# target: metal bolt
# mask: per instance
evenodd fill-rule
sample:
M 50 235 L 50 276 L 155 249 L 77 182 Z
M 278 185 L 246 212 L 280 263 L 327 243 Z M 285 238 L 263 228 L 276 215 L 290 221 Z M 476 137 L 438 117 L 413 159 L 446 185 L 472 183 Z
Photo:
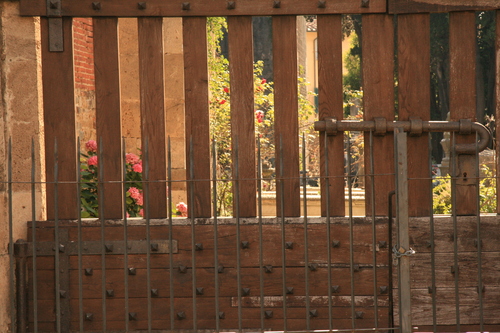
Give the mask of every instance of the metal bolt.
M 227 4 L 227 9 L 235 9 L 236 5 L 235 1 L 228 1 Z
M 129 250 L 132 249 L 132 245 L 129 244 L 127 247 Z
M 107 297 L 114 297 L 114 290 L 112 289 L 108 289 L 110 290 L 106 290 L 106 293 Z
M 196 295 L 203 295 L 204 293 L 204 288 L 202 287 L 197 287 L 196 290 Z
M 151 289 L 151 296 L 153 297 L 157 297 L 159 296 L 159 292 L 158 289 Z
M 136 275 L 137 271 L 136 273 L 136 268 L 132 267 L 127 269 L 129 270 L 128 271 L 129 275 Z
M 449 237 L 450 241 L 454 241 L 455 240 L 455 236 L 452 232 L 450 235 L 449 233 Z
M 264 312 L 266 320 L 267 319 L 269 319 L 273 317 L 273 311 L 269 310 L 268 310 Z
M 478 243 L 478 239 L 474 239 L 474 247 L 476 247 L 477 248 L 479 243 L 482 245 L 482 240 L 479 242 Z
M 360 270 L 361 269 L 359 264 L 355 264 L 353 267 L 354 272 L 359 272 Z
M 242 295 L 244 296 L 248 296 L 250 293 L 250 288 L 242 288 Z
M 430 286 L 428 286 L 428 292 L 429 294 L 433 294 L 433 293 L 434 289 L 433 291 L 434 288 Z
M 249 242 L 247 241 L 242 241 L 241 244 L 242 249 L 248 249 L 249 247 Z
M 273 4 L 273 8 L 280 8 L 281 6 L 281 1 L 278 0 L 274 0 Z
M 225 313 L 223 312 L 219 312 L 218 317 L 219 315 L 219 319 L 225 319 Z
M 65 251 L 65 245 L 61 244 L 59 246 L 59 252 L 64 253 Z
M 481 290 L 482 293 L 484 293 L 486 289 L 485 290 L 485 285 L 482 285 Z M 476 288 L 478 295 L 479 293 L 479 286 L 477 286 Z
M 433 244 L 431 241 L 427 241 L 426 243 L 426 247 L 429 248 L 431 248 Z
M 147 8 L 147 6 L 146 2 L 139 2 L 138 5 L 138 9 L 143 10 Z
M 223 273 L 224 271 L 224 266 L 223 265 L 219 265 L 218 268 L 218 273 Z
M 93 274 L 93 269 L 91 268 L 85 268 L 85 275 L 88 276 L 92 276 Z
M 67 292 L 64 290 L 59 290 L 60 299 L 61 298 L 66 298 Z
M 288 249 L 293 249 L 293 242 L 286 242 L 285 244 L 285 248 Z
M 313 309 L 309 311 L 310 318 L 311 317 L 318 317 L 318 311 L 315 309 Z
M 456 270 L 455 268 L 455 267 L 453 264 L 451 267 L 451 272 L 452 274 L 456 274 L 455 273 L 457 269 L 458 272 L 458 265 Z
M 286 294 L 293 294 L 294 292 L 294 287 L 286 287 Z
M 186 319 L 186 315 L 184 311 L 179 312 L 177 314 L 177 318 L 180 320 Z
M 334 248 L 338 248 L 340 245 L 340 241 L 336 240 L 332 241 L 332 247 Z
M 317 271 L 317 269 L 318 265 L 315 263 L 310 263 L 308 266 L 311 271 Z
M 151 246 L 151 251 L 157 252 L 159 250 L 159 246 L 158 243 L 152 243 Z
M 93 314 L 91 313 L 85 313 L 85 320 L 88 321 L 93 321 Z
M 318 8 L 326 8 L 326 2 L 325 0 L 322 0 L 318 1 Z
M 182 5 L 182 10 L 190 10 L 190 3 L 188 2 L 183 2 Z
M 388 292 L 388 286 L 380 286 L 379 289 L 380 294 L 387 294 Z
M 273 269 L 274 268 L 270 265 L 267 265 L 264 267 L 265 273 L 272 273 Z
M 368 8 L 370 3 L 370 0 L 361 0 L 361 7 L 364 8 Z
M 356 311 L 355 314 L 355 319 L 363 319 L 364 315 L 364 312 L 362 311 Z
M 204 248 L 202 243 L 196 243 L 195 246 L 195 250 L 198 251 L 202 251 Z
M 93 2 L 92 5 L 93 10 L 101 10 L 101 3 L 99 2 Z
M 184 274 L 187 273 L 187 267 L 182 265 L 178 267 L 179 272 Z
M 58 7 L 58 1 L 50 1 L 49 4 L 49 8 L 52 9 L 57 9 Z
M 109 253 L 112 252 L 113 252 L 113 244 L 105 244 L 105 251 Z
M 378 242 L 379 248 L 387 248 L 387 241 L 380 241 Z
M 137 321 L 137 313 L 133 312 L 129 312 L 129 321 Z

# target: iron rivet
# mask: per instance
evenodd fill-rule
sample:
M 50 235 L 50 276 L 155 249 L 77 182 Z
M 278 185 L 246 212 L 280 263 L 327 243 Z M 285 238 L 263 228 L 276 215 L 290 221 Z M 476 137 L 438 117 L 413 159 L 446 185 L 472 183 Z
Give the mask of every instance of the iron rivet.
M 242 295 L 244 296 L 248 296 L 250 293 L 250 288 L 242 288 Z
M 379 248 L 387 248 L 387 241 L 379 241 L 378 244 L 379 244 Z
M 63 311 L 61 311 L 61 315 L 65 315 L 65 312 Z
M 223 265 L 219 265 L 218 268 L 218 273 L 223 273 L 224 271 L 224 266 Z
M 114 290 L 112 289 L 108 289 L 110 290 L 106 290 L 106 293 L 107 297 L 114 297 Z
M 151 251 L 157 252 L 159 250 L 159 246 L 158 243 L 152 243 L 151 246 Z
M 203 295 L 204 293 L 204 288 L 202 287 L 197 287 L 196 290 L 196 295 Z
M 482 285 L 481 289 L 482 293 L 484 293 L 486 289 L 485 286 L 486 285 Z M 478 295 L 479 293 L 479 286 L 477 286 L 476 288 Z
M 147 6 L 146 2 L 139 2 L 138 5 L 138 9 L 143 10 L 147 8 Z
M 313 309 L 309 311 L 310 318 L 311 317 L 318 317 L 318 311 L 315 309 Z
M 277 0 L 274 0 L 273 3 L 273 8 L 280 8 L 281 6 L 281 1 Z
M 99 2 L 93 2 L 92 4 L 92 8 L 95 10 L 101 10 L 101 3 Z
M 309 265 L 309 269 L 312 271 L 317 271 L 317 269 L 318 265 L 315 263 L 310 263 Z
M 433 247 L 432 246 L 432 242 L 431 241 L 427 241 L 426 243 L 426 247 L 429 248 Z
M 286 242 L 285 244 L 285 248 L 288 249 L 293 249 L 293 242 Z
M 324 0 L 320 0 L 318 3 L 318 8 L 326 8 L 326 1 Z
M 387 294 L 388 292 L 388 286 L 380 286 L 379 289 L 380 294 Z
M 60 269 L 60 273 L 64 273 L 64 269 Z
M 87 251 L 88 249 L 87 245 L 86 247 L 85 245 L 84 250 Z
M 60 299 L 61 298 L 66 298 L 66 296 L 67 292 L 64 290 L 59 290 Z
M 455 274 L 456 270 L 455 271 L 455 267 L 453 264 L 451 267 L 451 273 L 454 274 Z M 457 265 L 457 269 L 458 271 L 458 267 Z
M 450 241 L 454 241 L 455 240 L 455 236 L 453 233 L 449 235 L 449 237 Z
M 93 314 L 91 313 L 86 313 L 85 316 L 85 320 L 88 321 L 93 321 Z
M 158 289 L 151 289 L 151 296 L 153 297 L 157 297 L 159 296 L 159 292 Z
M 273 317 L 273 311 L 269 310 L 268 310 L 264 312 L 266 320 L 267 319 L 269 319 Z
M 428 293 L 431 294 L 433 293 L 433 287 L 429 286 L 428 287 Z
M 177 318 L 180 320 L 186 319 L 186 315 L 184 311 L 179 312 L 177 314 Z
M 265 273 L 272 273 L 273 269 L 273 266 L 269 265 L 267 265 L 264 267 Z
M 244 249 L 248 249 L 249 247 L 249 242 L 247 241 L 242 241 L 241 243 L 241 247 Z
M 294 287 L 286 287 L 286 294 L 293 294 L 294 292 Z
M 340 291 L 340 286 L 338 285 L 333 285 L 332 288 L 332 293 L 339 293 Z
M 186 2 L 182 3 L 182 10 L 190 10 L 190 4 L 189 2 Z
M 85 268 L 85 275 L 88 276 L 92 276 L 93 274 L 93 269 L 91 268 Z
M 137 321 L 137 313 L 133 312 L 130 312 L 129 315 L 129 320 L 132 321 Z
M 355 264 L 353 267 L 354 272 L 359 272 L 360 270 L 361 269 L 359 264 Z
M 132 267 L 127 269 L 129 270 L 128 271 L 129 275 L 136 275 L 137 271 L 136 273 L 136 268 Z
M 332 241 L 332 247 L 334 248 L 338 248 L 340 245 L 340 241 L 336 240 Z
M 362 311 L 356 311 L 355 314 L 355 319 L 363 319 L 364 315 L 364 312 Z
M 227 4 L 227 9 L 235 9 L 236 5 L 235 1 L 228 1 Z
M 113 248 L 114 248 L 113 244 L 105 244 L 105 251 L 109 253 L 112 252 L 113 252 Z
M 204 248 L 202 243 L 196 243 L 195 246 L 195 250 L 198 251 L 202 251 Z
M 182 265 L 178 267 L 179 272 L 184 274 L 187 273 L 187 268 L 186 266 L 182 266 Z
M 52 9 L 57 9 L 58 7 L 58 2 L 56 1 L 50 1 L 49 4 L 49 8 Z
M 220 319 L 225 319 L 225 313 L 223 312 L 219 312 L 219 316 L 218 314 L 219 318 Z
M 129 244 L 127 247 L 129 250 L 132 249 L 132 245 Z
M 61 253 L 65 252 L 65 245 L 61 244 L 59 246 L 59 252 L 63 252 Z
M 479 239 L 474 239 L 474 247 L 476 247 L 477 248 L 479 243 L 478 240 Z M 482 246 L 482 239 L 480 243 L 481 243 Z
M 361 0 L 361 7 L 364 8 L 368 8 L 370 3 L 370 0 Z

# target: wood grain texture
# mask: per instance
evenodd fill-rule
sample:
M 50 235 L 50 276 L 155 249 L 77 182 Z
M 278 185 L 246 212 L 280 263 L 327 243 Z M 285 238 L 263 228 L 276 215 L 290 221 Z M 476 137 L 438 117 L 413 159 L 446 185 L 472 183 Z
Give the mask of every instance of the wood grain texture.
M 206 18 L 202 17 L 183 18 L 183 26 L 185 95 L 186 157 L 187 179 L 193 182 L 187 184 L 188 190 L 188 198 L 194 198 L 193 203 L 189 200 L 188 204 L 195 217 L 211 217 L 211 210 L 210 159 L 210 148 L 208 90 L 207 50 L 206 29 Z
M 228 17 L 228 38 L 230 82 L 231 127 L 233 151 L 233 176 L 238 182 L 239 194 L 233 193 L 233 199 L 239 198 L 237 203 L 234 199 L 233 212 L 241 217 L 249 217 L 256 216 L 256 183 L 255 130 L 254 99 L 253 68 L 253 40 L 252 17 Z M 237 186 L 232 186 L 234 192 Z M 239 169 L 236 171 L 236 164 Z
M 320 15 L 318 19 L 318 80 L 319 120 L 334 117 L 340 121 L 343 117 L 343 98 L 342 67 L 342 19 L 340 15 Z M 325 133 L 320 133 L 319 141 L 320 145 L 321 183 L 321 216 L 327 216 L 327 212 L 330 216 L 345 216 L 344 181 L 344 138 L 341 132 L 336 136 L 327 137 L 325 142 Z M 328 175 L 329 192 L 327 193 L 326 177 Z M 328 154 L 328 164 L 325 160 Z M 329 167 L 326 171 L 326 163 Z M 328 150 L 327 155 L 324 149 Z M 327 201 L 327 194 L 330 199 Z
M 140 98 L 141 106 L 141 127 L 143 163 L 143 178 L 146 182 L 142 185 L 146 202 L 146 196 L 149 196 L 149 204 L 143 208 L 150 218 L 161 218 L 167 216 L 166 179 L 166 140 L 164 100 L 163 49 L 162 18 L 139 18 L 138 22 Z
M 414 13 L 446 12 L 457 11 L 491 10 L 500 8 L 500 3 L 496 0 L 487 0 L 467 1 L 445 0 L 388 0 L 388 10 L 391 14 Z
M 45 161 L 47 188 L 47 218 L 71 219 L 79 216 L 77 205 L 78 201 L 77 194 L 77 175 L 76 171 L 78 156 L 76 143 L 74 88 L 72 38 L 72 18 L 65 18 L 63 22 L 64 52 L 50 52 L 48 38 L 48 19 L 41 19 L 41 30 L 43 90 L 45 141 Z M 54 168 L 56 163 L 58 170 L 57 181 L 73 182 L 73 184 L 57 184 L 57 200 L 55 196 L 55 188 L 52 183 L 55 179 L 55 172 Z M 57 143 L 57 163 L 55 159 L 55 147 Z M 55 207 L 56 203 L 58 207 L 57 213 Z
M 425 14 L 398 15 L 398 81 L 399 103 L 399 120 L 406 121 L 413 117 L 426 121 L 430 120 L 430 14 Z M 429 134 L 423 134 L 415 137 L 410 134 L 408 138 L 408 178 L 408 189 L 411 194 L 409 198 L 409 216 L 427 216 L 431 214 L 430 199 L 431 193 L 429 177 L 428 162 L 429 151 L 428 146 Z
M 394 36 L 393 17 L 389 15 L 382 15 L 375 14 L 362 16 L 362 47 L 363 51 L 362 60 L 363 87 L 364 93 L 363 100 L 365 113 L 364 120 L 372 120 L 376 117 L 384 117 L 388 121 L 393 121 L 395 112 L 394 99 Z M 374 182 L 374 194 L 371 190 L 371 178 L 366 176 L 366 191 L 365 198 L 367 215 L 372 216 L 372 198 L 374 198 L 375 212 L 376 216 L 387 215 L 388 197 L 389 192 L 395 189 L 394 178 L 394 146 L 392 134 L 373 138 L 373 147 L 369 147 L 369 133 L 365 133 L 365 169 L 367 174 L 375 173 Z M 370 149 L 373 149 L 375 170 L 371 171 L 370 162 Z
M 122 180 L 123 167 L 121 121 L 120 88 L 119 68 L 118 25 L 118 18 L 97 18 L 93 20 L 94 30 L 94 48 L 96 91 L 96 122 L 97 140 L 100 151 L 101 161 L 101 170 L 103 170 L 103 179 L 105 183 L 103 187 L 104 203 L 104 218 L 123 218 L 123 187 L 121 183 L 108 183 Z
M 450 101 L 450 120 L 455 121 L 462 119 L 469 119 L 475 122 L 476 108 L 476 38 L 475 12 L 458 12 L 449 14 L 450 24 Z M 472 215 L 476 214 L 477 208 L 477 181 L 471 179 L 465 184 L 457 184 L 456 189 L 456 211 L 457 215 Z M 475 135 L 456 135 L 456 143 L 474 142 Z M 468 156 L 460 156 L 464 161 L 469 160 L 471 165 L 475 164 L 473 155 Z M 459 162 L 456 170 L 457 174 L 463 175 L 462 168 L 465 164 Z M 452 167 L 450 164 L 450 170 L 453 171 Z
M 85 17 L 100 16 L 125 17 L 156 16 L 169 16 L 173 17 L 190 16 L 262 16 L 285 15 L 312 15 L 338 13 L 386 13 L 386 0 L 370 0 L 369 6 L 363 7 L 359 0 L 347 0 L 327 1 L 325 8 L 318 8 L 318 1 L 291 0 L 281 1 L 281 8 L 273 8 L 273 0 L 241 0 L 235 1 L 235 9 L 228 9 L 227 0 L 214 0 L 210 1 L 198 0 L 191 0 L 189 10 L 182 10 L 182 2 L 158 0 L 148 0 L 146 9 L 139 9 L 136 0 L 116 0 L 101 2 L 101 10 L 93 10 L 92 4 L 94 0 L 83 0 L 79 1 L 62 1 L 62 15 L 67 16 Z M 21 11 L 22 15 L 39 16 L 46 15 L 46 0 L 21 0 Z
M 496 71 L 495 98 L 495 108 L 496 106 L 495 117 L 496 119 L 500 119 L 500 56 L 500 10 L 497 10 L 496 13 L 496 32 L 497 30 L 495 47 Z M 500 123 L 496 121 L 496 143 L 500 142 Z M 497 194 L 497 209 L 496 211 L 498 215 L 500 212 L 500 196 Z M 496 146 L 496 156 L 500 156 L 500 146 L 498 143 Z M 500 193 L 500 182 L 496 182 L 497 189 L 497 193 Z M 496 172 L 496 176 L 500 178 L 500 168 L 497 167 Z

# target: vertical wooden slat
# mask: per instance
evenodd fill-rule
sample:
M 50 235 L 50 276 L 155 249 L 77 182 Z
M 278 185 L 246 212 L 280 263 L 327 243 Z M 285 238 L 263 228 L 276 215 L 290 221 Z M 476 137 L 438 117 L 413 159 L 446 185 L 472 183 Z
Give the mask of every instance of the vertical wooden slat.
M 54 182 L 54 147 L 57 140 L 58 160 L 58 181 L 77 182 L 76 170 L 77 160 L 75 122 L 74 83 L 72 37 L 72 18 L 63 18 L 64 52 L 49 52 L 49 43 L 48 19 L 42 18 L 41 23 L 43 93 L 44 113 L 47 196 L 47 219 L 54 219 L 55 215 L 54 186 L 50 182 Z M 77 188 L 76 184 L 58 184 L 58 219 L 64 219 L 77 218 Z
M 388 121 L 394 120 L 394 39 L 393 16 L 389 15 L 369 14 L 362 17 L 362 64 L 364 96 L 363 100 L 364 106 L 365 120 L 372 120 L 376 117 L 384 117 Z M 394 190 L 394 147 L 392 134 L 387 134 L 382 137 L 373 137 L 373 147 L 369 147 L 369 133 L 365 133 L 365 170 L 370 170 L 370 149 L 374 149 L 374 172 L 376 176 L 374 180 L 375 196 L 375 212 L 376 216 L 387 215 L 388 203 L 387 199 L 390 191 Z M 365 199 L 367 216 L 372 214 L 371 178 L 367 176 Z
M 476 110 L 476 42 L 475 12 L 454 12 L 450 14 L 450 119 L 456 121 L 460 119 L 466 119 L 475 120 Z M 456 211 L 457 215 L 470 215 L 475 214 L 477 207 L 477 190 L 475 186 L 470 186 L 476 182 L 472 179 L 465 183 L 457 182 L 456 192 L 457 198 Z M 473 166 L 475 162 L 473 156 L 468 156 L 462 155 L 458 157 L 459 161 L 458 165 L 455 167 L 455 171 L 462 173 L 465 164 Z M 456 140 L 457 143 L 468 142 L 474 142 L 475 135 L 465 136 L 457 135 Z M 453 170 L 452 165 L 449 170 Z M 473 170 L 468 174 L 473 174 Z
M 233 17 L 228 17 L 228 28 L 230 81 L 231 107 L 231 127 L 233 146 L 238 142 L 238 179 L 255 179 L 256 175 L 255 146 L 255 131 L 253 71 L 253 42 L 252 19 L 250 16 L 242 17 L 235 16 Z M 256 180 L 245 180 L 239 182 L 239 203 L 234 202 L 234 204 L 239 204 L 239 213 L 240 217 L 249 217 L 256 216 Z M 235 156 L 233 156 L 233 167 L 235 164 Z
M 399 120 L 408 120 L 413 117 L 423 120 L 430 120 L 430 14 L 411 14 L 409 15 L 398 15 L 398 64 Z M 412 137 L 410 133 L 408 140 L 410 152 L 408 158 L 408 174 L 410 179 L 408 184 L 411 195 L 409 199 L 409 216 L 429 216 L 430 212 L 429 204 L 430 182 L 424 179 L 428 177 L 428 162 L 426 158 L 429 154 L 428 143 L 428 134 Z
M 103 169 L 104 193 L 105 218 L 115 219 L 123 216 L 122 200 L 122 185 L 118 183 L 107 183 L 121 180 L 122 168 L 121 141 L 122 143 L 121 126 L 120 89 L 119 74 L 119 52 L 117 27 L 118 29 L 118 18 L 93 18 L 94 30 L 94 51 L 96 90 L 96 127 L 98 143 L 101 144 Z
M 495 109 L 496 107 L 495 119 L 500 119 L 500 10 L 496 10 L 496 49 L 495 56 L 496 66 L 495 101 Z M 495 132 L 496 136 L 496 175 L 497 179 L 496 184 L 497 194 L 496 198 L 497 202 L 497 206 L 496 210 L 497 214 L 500 214 L 500 181 L 498 181 L 498 177 L 500 177 L 500 168 L 498 163 L 500 154 L 500 145 L 498 144 L 500 141 L 500 122 L 496 121 L 496 128 Z
M 149 186 L 149 218 L 161 218 L 167 216 L 166 201 L 166 155 L 164 100 L 163 55 L 162 18 L 138 18 L 139 53 L 139 71 L 140 87 L 142 148 L 144 153 L 147 141 L 148 151 L 149 176 L 147 180 L 151 182 Z
M 300 216 L 299 160 L 298 135 L 298 107 L 297 66 L 296 16 L 274 16 L 273 21 L 273 48 L 274 68 L 274 86 L 275 126 L 276 168 L 276 174 L 279 179 L 282 170 L 282 175 L 284 179 L 283 193 L 278 185 L 277 198 L 277 215 L 281 215 L 281 209 L 280 204 L 282 195 L 285 203 L 283 210 L 284 217 Z M 280 141 L 282 145 L 283 156 L 280 157 Z M 281 162 L 284 164 L 282 169 Z
M 194 181 L 193 186 L 188 185 L 188 198 L 194 197 L 194 202 L 189 203 L 193 208 L 194 217 L 211 217 L 211 209 L 210 176 L 210 145 L 209 122 L 208 91 L 207 48 L 206 17 L 183 18 L 183 33 L 185 73 L 185 106 L 187 179 Z M 191 153 L 194 160 L 192 167 L 190 160 Z M 191 180 L 191 167 L 194 175 Z M 193 152 L 191 152 L 191 140 Z M 191 188 L 194 193 L 190 194 Z
M 334 117 L 340 121 L 343 117 L 343 93 L 342 70 L 342 22 L 341 15 L 319 15 L 317 19 L 318 29 L 318 80 L 319 120 L 323 120 L 326 118 Z M 324 133 L 320 133 L 320 154 L 321 174 L 321 215 L 326 217 L 328 209 L 329 216 L 345 216 L 344 179 L 344 160 L 343 133 L 328 137 L 325 148 L 325 142 Z M 326 176 L 329 176 L 329 189 L 328 196 L 329 200 L 327 203 Z M 328 162 L 326 164 L 325 149 L 328 149 Z M 328 171 L 324 168 L 328 163 Z

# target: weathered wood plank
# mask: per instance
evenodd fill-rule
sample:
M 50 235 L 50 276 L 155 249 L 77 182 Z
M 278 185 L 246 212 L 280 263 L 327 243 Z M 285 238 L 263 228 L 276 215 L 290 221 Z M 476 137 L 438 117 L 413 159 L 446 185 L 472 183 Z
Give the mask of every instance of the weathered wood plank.
M 78 153 L 76 147 L 76 134 L 74 92 L 72 37 L 72 18 L 63 19 L 64 52 L 49 52 L 49 42 L 48 19 L 41 19 L 41 30 L 43 90 L 45 141 L 45 159 L 47 190 L 47 216 L 48 220 L 56 218 L 65 219 L 77 218 L 79 214 L 77 206 L 78 201 L 77 194 L 77 175 L 76 170 L 78 158 Z M 55 187 L 53 183 L 55 179 L 55 167 L 57 163 L 57 181 L 72 182 L 74 184 L 57 184 L 58 199 L 55 198 Z M 54 156 L 56 143 L 57 145 L 57 162 Z M 56 203 L 58 208 L 56 213 Z
M 371 0 L 367 6 L 363 6 L 359 0 L 340 0 L 333 2 L 327 1 L 324 8 L 320 8 L 317 1 L 287 0 L 275 6 L 273 1 L 265 0 L 237 0 L 233 9 L 229 8 L 227 0 L 214 0 L 209 2 L 201 0 L 191 1 L 189 7 L 183 7 L 182 2 L 178 2 L 158 0 L 149 0 L 145 9 L 138 7 L 136 0 L 118 0 L 102 2 L 99 10 L 93 9 L 92 0 L 83 0 L 81 1 L 62 1 L 61 11 L 64 16 L 86 17 L 99 16 L 129 17 L 152 16 L 239 16 L 243 15 L 254 16 L 297 15 L 309 15 L 350 13 L 386 13 L 386 0 Z M 21 14 L 31 16 L 46 16 L 46 0 L 21 0 Z
M 162 18 L 138 18 L 139 57 L 139 69 L 141 112 L 141 128 L 143 163 L 143 188 L 145 199 L 145 203 L 149 202 L 144 210 L 146 215 L 152 218 L 161 218 L 167 216 L 166 177 L 166 140 L 164 100 L 163 54 Z
M 398 64 L 399 120 L 407 121 L 414 117 L 426 121 L 430 119 L 430 14 L 413 14 L 411 15 L 398 15 Z M 409 216 L 428 216 L 431 212 L 430 200 L 431 192 L 430 188 L 431 183 L 424 178 L 429 178 L 428 161 L 425 157 L 429 156 L 428 141 L 428 133 L 416 136 L 409 135 L 408 142 L 409 155 L 408 160 L 408 189 L 411 194 L 409 198 Z
M 388 121 L 394 120 L 394 36 L 393 17 L 389 15 L 380 15 L 375 14 L 362 16 L 362 29 L 363 33 L 362 42 L 363 55 L 362 60 L 363 86 L 364 94 L 363 99 L 365 116 L 363 120 L 372 120 L 376 117 L 384 117 Z M 375 173 L 374 188 L 375 194 L 371 190 L 371 177 L 366 177 L 366 189 L 365 198 L 367 215 L 372 216 L 372 200 L 374 196 L 375 216 L 387 215 L 388 199 L 389 192 L 395 189 L 394 180 L 394 147 L 392 134 L 373 138 L 373 147 L 369 147 L 369 133 L 365 133 L 365 169 L 367 174 Z M 370 162 L 370 149 L 374 150 L 374 158 L 375 170 L 371 171 Z
M 494 10 L 500 8 L 498 1 L 494 0 L 459 1 L 451 0 L 388 0 L 388 10 L 391 14 L 414 13 L 444 12 L 457 11 Z
M 469 119 L 475 122 L 476 108 L 476 37 L 475 12 L 458 12 L 449 14 L 450 24 L 450 43 L 449 47 L 450 51 L 450 119 L 456 121 L 460 119 Z M 455 169 L 456 174 L 461 176 L 456 182 L 456 211 L 457 215 L 475 215 L 477 210 L 477 181 L 472 178 L 468 179 L 467 175 L 474 175 L 474 167 L 476 160 L 473 155 L 458 155 L 458 165 Z M 475 135 L 463 136 L 465 135 L 456 135 L 456 143 L 474 142 Z M 450 164 L 450 171 L 453 172 L 453 168 Z
M 318 24 L 318 80 L 319 120 L 332 117 L 343 119 L 342 51 L 342 20 L 340 15 L 320 15 L 317 20 Z M 336 136 L 327 137 L 325 142 L 324 133 L 320 133 L 319 141 L 320 145 L 321 181 L 321 216 L 327 216 L 327 212 L 330 216 L 345 216 L 344 179 L 344 139 L 342 133 Z M 325 178 L 328 174 L 328 193 Z M 326 160 L 326 153 L 328 156 L 328 162 Z M 328 170 L 325 168 L 328 163 Z M 325 149 L 329 150 L 325 153 Z
M 275 16 L 273 20 L 273 57 L 280 60 L 274 62 L 274 104 L 275 108 L 274 139 L 276 150 L 276 179 L 282 178 L 283 180 L 277 182 L 276 202 L 277 206 L 277 216 L 285 216 L 289 217 L 300 216 L 299 158 L 298 121 L 297 53 L 296 16 Z M 281 208 L 281 199 L 285 203 L 285 207 Z
M 192 181 L 187 184 L 189 199 L 193 198 L 193 202 L 188 199 L 188 204 L 195 217 L 211 217 L 211 209 L 210 176 L 210 146 L 208 92 L 207 48 L 206 29 L 206 18 L 201 17 L 183 18 L 183 31 L 185 94 L 186 158 L 187 179 Z
M 123 218 L 123 188 L 121 183 L 108 183 L 122 180 L 123 158 L 121 154 L 122 150 L 120 90 L 118 32 L 118 18 L 97 18 L 93 21 L 94 29 L 94 53 L 96 88 L 96 126 L 98 147 L 100 152 L 103 175 L 104 186 L 103 184 L 104 205 L 103 210 L 105 218 Z
M 253 75 L 253 40 L 252 17 L 228 17 L 228 36 L 230 83 L 231 130 L 233 146 L 237 151 L 233 149 L 233 176 L 238 182 L 239 195 L 235 195 L 236 186 L 233 187 L 233 199 L 239 198 L 233 202 L 233 212 L 241 217 L 249 217 L 256 216 L 256 181 L 255 138 L 254 96 Z M 236 164 L 239 169 L 236 171 Z
M 496 110 L 495 115 L 495 119 L 500 119 L 500 56 L 500 10 L 497 10 L 496 13 L 496 46 L 495 50 L 496 68 L 495 103 Z M 495 130 L 496 138 L 496 142 L 500 142 L 500 123 L 496 121 L 496 132 Z M 500 214 L 500 195 L 497 195 L 496 198 L 497 204 L 497 208 L 496 210 L 497 214 Z M 496 144 L 496 156 L 500 156 L 500 145 Z M 500 193 L 500 182 L 496 181 L 496 187 L 497 193 Z M 496 172 L 497 180 L 500 176 L 500 168 L 496 167 Z

